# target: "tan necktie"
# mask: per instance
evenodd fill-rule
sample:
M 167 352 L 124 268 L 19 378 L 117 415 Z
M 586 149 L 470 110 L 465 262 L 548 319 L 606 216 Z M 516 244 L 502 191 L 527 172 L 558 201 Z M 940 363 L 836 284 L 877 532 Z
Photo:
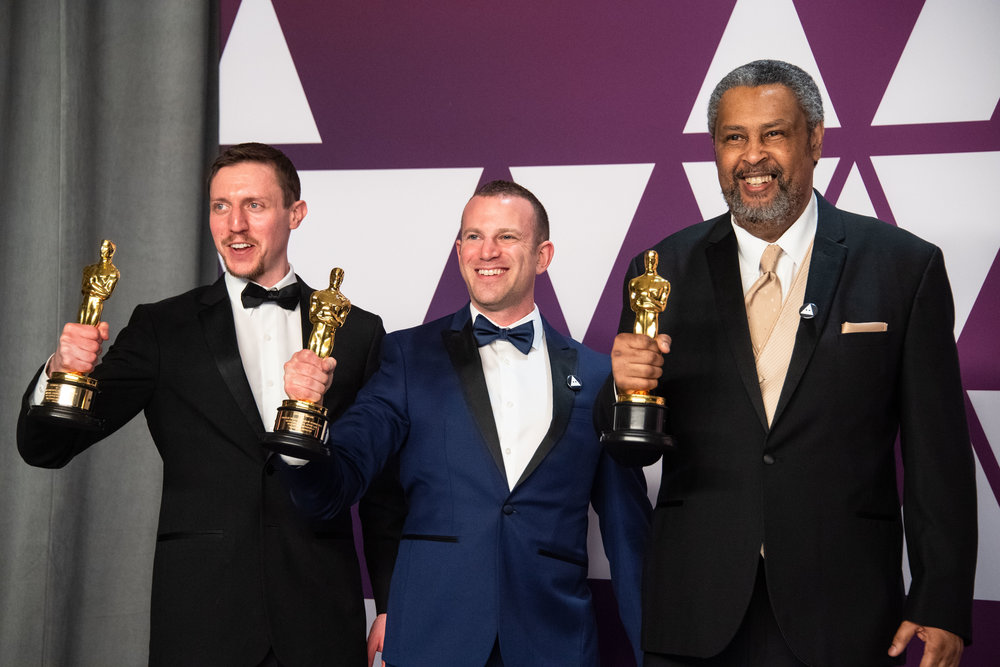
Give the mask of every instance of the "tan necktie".
M 751 338 L 755 352 L 759 352 L 765 343 L 777 319 L 781 306 L 781 285 L 775 270 L 782 249 L 777 244 L 769 244 L 760 259 L 760 267 L 762 274 L 746 294 L 745 301 Z

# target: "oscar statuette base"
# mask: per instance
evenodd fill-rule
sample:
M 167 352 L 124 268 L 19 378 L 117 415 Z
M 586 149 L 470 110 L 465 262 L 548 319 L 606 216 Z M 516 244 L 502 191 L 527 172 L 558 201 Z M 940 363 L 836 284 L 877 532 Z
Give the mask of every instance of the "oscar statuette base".
M 53 372 L 47 383 L 44 397 L 40 405 L 29 407 L 28 416 L 34 419 L 42 419 L 56 425 L 90 431 L 100 430 L 104 421 L 92 415 L 90 407 L 97 388 L 97 381 L 82 373 L 62 372 Z
M 602 432 L 600 440 L 611 457 L 623 465 L 634 466 L 650 465 L 666 453 L 674 450 L 675 446 L 672 437 L 665 432 L 668 410 L 659 397 L 644 395 L 619 396 L 619 401 L 614 405 L 612 430 Z
M 265 433 L 261 439 L 261 444 L 268 450 L 288 456 L 311 461 L 322 459 L 330 455 L 325 443 L 327 428 L 327 409 L 310 401 L 284 400 L 278 411 L 273 432 Z

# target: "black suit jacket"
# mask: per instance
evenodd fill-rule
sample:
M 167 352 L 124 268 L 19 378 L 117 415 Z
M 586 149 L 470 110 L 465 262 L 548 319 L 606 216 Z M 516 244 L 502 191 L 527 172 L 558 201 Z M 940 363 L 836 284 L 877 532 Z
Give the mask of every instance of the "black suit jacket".
M 224 278 L 215 283 L 155 304 L 138 306 L 92 376 L 100 383 L 93 410 L 106 423 L 99 433 L 85 433 L 47 424 L 26 415 L 34 381 L 25 395 L 18 424 L 18 448 L 25 461 L 36 466 L 57 468 L 143 411 L 163 464 L 163 486 L 152 585 L 150 664 L 177 665 L 258 664 L 271 645 L 283 665 L 366 664 L 363 597 L 349 511 L 325 521 L 306 521 L 294 509 L 259 438 L 265 430 L 242 365 Z M 375 371 L 384 330 L 380 318 L 355 306 L 336 337 L 337 371 L 325 401 L 333 420 L 348 407 L 365 380 Z M 384 608 L 404 510 L 401 490 L 390 476 L 378 483 L 362 506 L 368 561 L 380 610 Z M 308 300 L 311 289 L 302 283 L 303 338 L 309 335 Z
M 791 362 L 770 430 L 767 426 L 747 324 L 735 237 L 728 214 L 686 229 L 658 243 L 659 271 L 674 288 L 659 328 L 673 337 L 657 392 L 666 398 L 678 453 L 665 458 L 644 582 L 644 650 L 709 657 L 724 649 L 739 626 L 752 591 L 761 543 L 764 547 L 769 596 L 783 634 L 798 657 L 812 665 L 870 665 L 883 658 L 902 619 L 947 629 L 969 640 L 976 550 L 976 499 L 973 464 L 953 329 L 953 303 L 940 249 L 894 226 L 838 210 L 818 196 L 819 215 L 804 303 L 815 303 L 816 316 L 800 320 Z M 620 329 L 630 333 L 635 319 L 627 300 L 628 281 L 645 270 L 641 254 L 630 263 Z M 886 333 L 840 333 L 844 322 L 887 322 Z M 901 517 L 894 450 L 898 432 L 902 448 L 905 522 Z M 905 596 L 901 568 L 904 523 L 913 585 Z

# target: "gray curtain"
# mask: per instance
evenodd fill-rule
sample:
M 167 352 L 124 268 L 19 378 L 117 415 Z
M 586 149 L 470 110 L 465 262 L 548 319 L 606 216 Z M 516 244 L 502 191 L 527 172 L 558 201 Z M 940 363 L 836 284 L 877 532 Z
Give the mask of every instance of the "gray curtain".
M 0 665 L 139 665 L 147 662 L 150 578 L 162 467 L 142 417 L 56 472 L 30 468 L 17 455 L 14 435 L 19 400 L 32 375 L 53 350 L 62 323 L 76 318 L 82 267 L 97 260 L 101 239 L 110 237 L 119 247 L 114 259 L 123 276 L 103 312 L 114 334 L 124 326 L 134 306 L 182 292 L 217 275 L 208 230 L 203 181 L 205 167 L 217 151 L 217 95 L 218 35 L 216 2 L 201 0 L 0 0 L 0 265 L 2 273 L 0 393 Z

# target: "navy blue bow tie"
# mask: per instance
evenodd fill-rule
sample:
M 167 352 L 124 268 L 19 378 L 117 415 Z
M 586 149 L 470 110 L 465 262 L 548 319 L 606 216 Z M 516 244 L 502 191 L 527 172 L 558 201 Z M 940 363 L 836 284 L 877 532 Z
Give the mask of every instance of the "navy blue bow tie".
M 500 328 L 481 315 L 477 315 L 473 325 L 473 334 L 478 346 L 482 347 L 498 339 L 508 341 L 524 354 L 528 354 L 533 342 L 534 326 L 532 320 L 512 328 Z
M 300 300 L 301 288 L 297 281 L 278 290 L 268 290 L 257 284 L 249 282 L 241 294 L 241 300 L 244 308 L 252 308 L 258 306 L 265 301 L 274 302 L 286 310 L 293 310 Z

